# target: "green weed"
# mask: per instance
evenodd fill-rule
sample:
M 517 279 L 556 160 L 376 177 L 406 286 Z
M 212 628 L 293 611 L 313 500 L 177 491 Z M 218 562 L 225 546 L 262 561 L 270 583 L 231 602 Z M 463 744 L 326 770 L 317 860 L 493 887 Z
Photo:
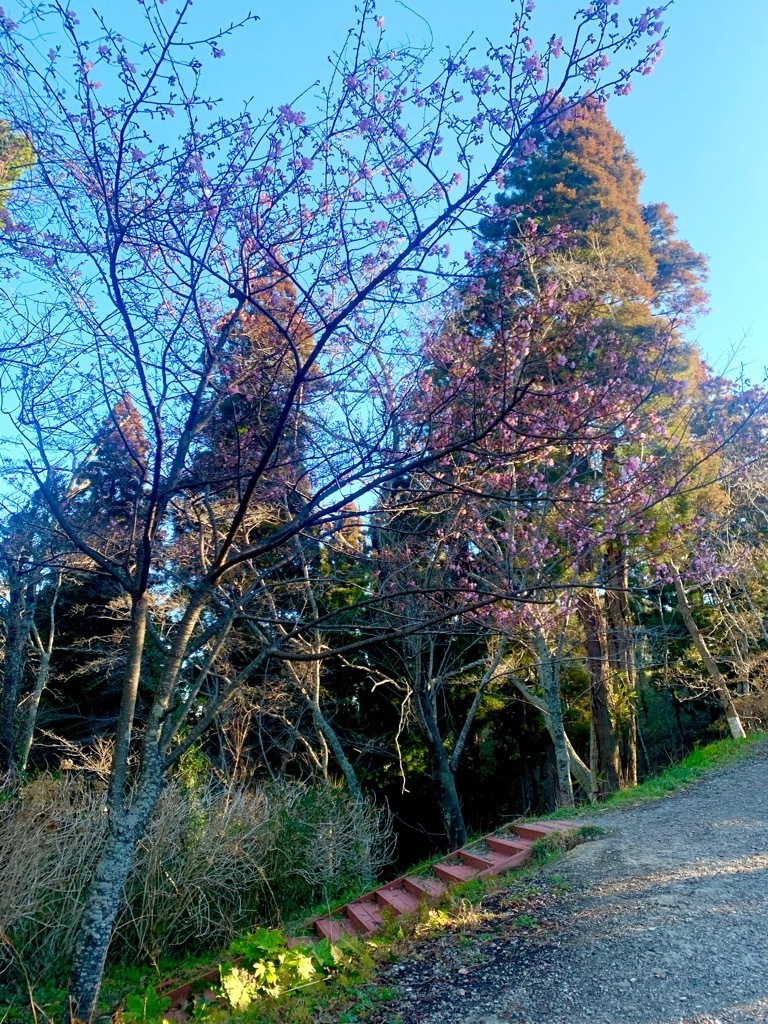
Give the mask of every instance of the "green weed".
M 170 1008 L 170 999 L 159 997 L 154 987 L 149 984 L 143 993 L 135 993 L 127 996 L 125 1007 L 121 1016 L 125 1024 L 155 1024 L 163 1019 L 164 1013 Z

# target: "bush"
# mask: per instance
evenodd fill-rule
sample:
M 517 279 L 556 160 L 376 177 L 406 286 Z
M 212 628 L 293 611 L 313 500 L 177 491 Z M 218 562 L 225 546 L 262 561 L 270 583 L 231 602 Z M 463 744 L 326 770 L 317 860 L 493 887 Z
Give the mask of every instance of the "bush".
M 279 924 L 285 915 L 319 902 L 331 903 L 347 888 L 381 869 L 390 857 L 392 832 L 389 814 L 369 801 L 354 803 L 336 786 L 278 782 L 250 788 L 227 789 L 211 784 L 195 789 L 173 781 L 161 797 L 129 878 L 111 950 L 112 959 L 151 959 L 223 946 L 238 932 L 258 924 Z M 73 951 L 85 893 L 107 832 L 103 782 L 67 772 L 60 779 L 46 774 L 26 784 L 6 782 L 0 789 L 0 933 L 6 933 L 33 976 L 50 976 L 66 967 Z M 9 963 L 9 945 L 0 954 L 0 967 Z

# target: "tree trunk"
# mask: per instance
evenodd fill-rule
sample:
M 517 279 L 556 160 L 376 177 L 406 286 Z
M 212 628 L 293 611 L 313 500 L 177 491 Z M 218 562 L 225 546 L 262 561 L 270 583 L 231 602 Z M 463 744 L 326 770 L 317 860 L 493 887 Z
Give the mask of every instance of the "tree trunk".
M 619 755 L 617 738 L 610 707 L 611 702 L 604 621 L 599 599 L 594 591 L 582 589 L 576 599 L 577 607 L 584 629 L 590 680 L 590 699 L 591 717 L 595 754 L 590 760 L 597 795 L 602 796 L 618 790 L 620 777 Z
M 636 701 L 633 696 L 629 696 L 628 718 L 625 725 L 623 751 L 623 768 L 625 785 L 630 788 L 634 788 L 638 783 L 638 727 Z
M 466 842 L 467 834 L 461 806 L 455 781 L 455 776 L 449 765 L 445 750 L 441 742 L 442 757 L 433 751 L 433 764 L 437 773 L 437 779 L 440 791 L 441 811 L 449 848 L 453 850 L 460 848 Z
M 629 578 L 625 545 L 619 541 L 611 541 L 607 547 L 605 561 L 607 572 L 605 600 L 608 623 L 608 652 L 611 669 L 618 675 L 622 692 L 622 713 L 617 725 L 621 738 L 621 764 L 625 786 L 632 787 L 637 786 L 637 742 L 636 669 L 635 648 L 631 609 L 629 601 Z
M 310 702 L 316 730 L 324 739 L 344 777 L 349 795 L 354 802 L 362 801 L 362 791 L 353 766 L 347 757 L 337 733 L 329 721 L 314 702 Z
M 565 736 L 569 759 L 570 772 L 572 777 L 592 798 L 591 775 L 590 767 L 581 758 L 575 749 L 566 732 Z
M 132 866 L 138 841 L 143 834 L 163 784 L 163 771 L 156 747 L 150 766 L 145 745 L 150 741 L 148 728 L 144 743 L 142 774 L 129 808 L 125 805 L 128 776 L 128 762 L 147 626 L 148 598 L 145 593 L 133 599 L 131 614 L 131 634 L 107 796 L 109 823 L 108 838 L 87 893 L 73 961 L 70 988 L 71 1011 L 78 1020 L 90 1021 L 95 1011 L 113 928 L 122 901 L 124 885 Z
M 51 651 L 45 650 L 40 654 L 40 660 L 33 692 L 30 696 L 23 729 L 21 733 L 18 746 L 19 752 L 19 765 L 22 772 L 26 770 L 30 751 L 32 746 L 38 711 L 42 695 L 47 682 L 51 656 Z
M 348 793 L 354 802 L 362 801 L 362 791 L 354 769 L 345 752 L 339 737 L 330 721 L 323 713 L 321 707 L 321 689 L 320 685 L 322 662 L 318 661 L 303 670 L 311 674 L 311 678 L 302 677 L 296 666 L 288 664 L 299 691 L 311 710 L 316 731 L 331 751 L 346 781 Z M 314 649 L 319 652 L 321 646 L 319 638 L 316 638 Z
M 651 771 L 651 764 L 648 752 L 640 726 L 639 722 L 636 718 L 636 731 L 645 764 L 645 770 L 647 775 L 650 775 Z
M 591 793 L 591 774 L 590 769 L 579 756 L 563 727 L 563 735 L 568 756 L 568 760 L 571 777 L 589 793 Z M 524 682 L 515 675 L 510 675 L 511 680 L 524 698 L 542 713 L 547 730 L 554 743 L 553 728 L 547 703 L 536 695 Z
M 111 815 L 109 835 L 103 852 L 98 862 L 87 895 L 72 967 L 70 986 L 71 1011 L 74 1019 L 90 1022 L 95 1012 L 105 964 L 115 922 L 122 903 L 124 886 L 132 867 L 138 842 L 145 832 L 150 816 L 162 789 L 163 781 L 158 767 L 158 773 L 153 782 L 142 786 L 129 811 Z
M 115 744 L 109 781 L 108 800 L 109 814 L 121 812 L 125 795 L 128 772 L 128 763 L 135 711 L 140 682 L 144 646 L 146 637 L 148 616 L 148 595 L 145 593 L 132 599 L 131 616 L 131 628 L 127 656 L 127 662 L 119 712 L 115 733 Z
M 27 599 L 27 590 L 14 565 L 8 565 L 8 584 L 9 588 L 2 696 L 0 700 L 0 772 L 9 771 L 16 767 L 16 734 L 17 706 L 21 691 L 26 659 L 26 647 L 32 620 L 32 612 Z
M 679 609 L 687 630 L 706 668 L 724 712 L 733 738 L 738 739 L 746 738 L 746 734 L 737 711 L 730 694 L 727 684 L 710 652 L 705 640 L 694 621 L 691 609 L 678 571 L 673 566 L 675 590 Z
M 332 753 L 345 779 L 350 800 L 355 804 L 363 803 L 363 794 L 353 766 L 347 757 L 337 733 L 329 721 L 321 712 L 318 698 L 317 702 L 312 703 L 312 712 L 316 730 Z M 370 856 L 370 850 L 367 845 L 361 850 L 359 867 L 360 877 L 367 882 L 373 880 L 373 873 Z
M 44 645 L 34 621 L 30 623 L 31 634 L 40 657 L 34 688 L 30 697 L 23 730 L 18 743 L 20 769 L 25 772 L 33 740 L 38 711 L 42 695 L 47 683 L 55 635 L 55 610 L 63 576 L 60 570 L 51 600 L 48 615 L 49 620 L 47 641 Z
M 447 752 L 440 733 L 436 710 L 434 684 L 430 681 L 421 685 L 416 697 L 418 719 L 428 746 L 433 773 L 439 796 L 441 814 L 449 847 L 452 851 L 462 846 L 467 838 L 466 828 L 455 782 L 455 776 L 450 764 Z
M 540 683 L 547 710 L 546 723 L 554 748 L 558 787 L 558 796 L 557 805 L 563 807 L 574 807 L 574 796 L 571 778 L 571 762 L 563 720 L 559 684 L 549 648 L 542 630 L 535 624 L 533 629 L 538 655 L 537 664 Z

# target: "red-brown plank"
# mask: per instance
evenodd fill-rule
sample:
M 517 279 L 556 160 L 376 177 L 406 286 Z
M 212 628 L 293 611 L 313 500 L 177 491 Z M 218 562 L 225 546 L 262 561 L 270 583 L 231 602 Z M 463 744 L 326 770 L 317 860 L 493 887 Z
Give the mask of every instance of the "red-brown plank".
M 351 922 L 347 919 L 335 919 L 326 917 L 316 919 L 315 923 L 315 927 L 321 938 L 326 938 L 333 942 L 338 942 L 343 936 L 353 936 L 357 934 Z
M 382 912 L 378 903 L 372 900 L 367 900 L 347 904 L 347 916 L 357 930 L 365 934 L 369 934 L 378 930 L 382 923 Z
M 462 882 L 478 876 L 478 870 L 467 865 L 456 863 L 450 864 L 438 863 L 433 866 L 433 869 L 440 879 L 447 882 Z
M 419 897 L 404 888 L 384 887 L 376 892 L 376 899 L 383 906 L 391 910 L 397 915 L 404 913 L 412 913 L 417 909 L 421 901 Z
M 404 879 L 404 886 L 411 892 L 420 897 L 424 896 L 429 897 L 439 897 L 445 890 L 445 884 L 436 878 L 421 876 L 409 876 Z

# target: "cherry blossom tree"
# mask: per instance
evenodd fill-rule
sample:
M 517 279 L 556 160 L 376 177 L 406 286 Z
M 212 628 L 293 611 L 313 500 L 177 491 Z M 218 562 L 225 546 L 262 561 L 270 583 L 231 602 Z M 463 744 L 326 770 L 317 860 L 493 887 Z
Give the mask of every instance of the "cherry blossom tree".
M 509 416 L 520 396 L 497 391 L 478 417 L 448 431 L 439 396 L 426 394 L 419 337 L 425 302 L 453 285 L 462 267 L 450 251 L 451 237 L 476 223 L 501 175 L 586 98 L 628 92 L 633 75 L 650 71 L 661 51 L 661 7 L 621 22 L 614 0 L 595 0 L 577 14 L 570 42 L 554 37 L 537 49 L 530 34 L 532 2 L 514 0 L 501 45 L 491 45 L 478 65 L 469 47 L 437 60 L 424 51 L 392 43 L 371 0 L 363 0 L 357 26 L 331 64 L 328 82 L 303 101 L 271 111 L 224 115 L 205 91 L 205 61 L 222 58 L 228 34 L 251 27 L 252 18 L 213 32 L 190 25 L 192 4 L 144 0 L 142 39 L 95 12 L 78 12 L 55 0 L 19 3 L 1 19 L 3 107 L 12 131 L 29 139 L 37 160 L 4 217 L 2 268 L 5 409 L 15 428 L 7 443 L 19 486 L 40 495 L 67 544 L 115 582 L 128 604 L 124 676 L 107 797 L 108 837 L 84 906 L 71 984 L 74 1014 L 91 1019 L 125 878 L 168 774 L 236 692 L 276 657 L 306 662 L 326 653 L 296 647 L 317 626 L 310 609 L 270 612 L 266 594 L 291 587 L 295 537 L 311 535 L 317 545 L 346 525 L 351 504 L 467 447 Z M 94 532 L 83 517 L 83 495 L 70 487 L 106 419 L 122 460 L 133 468 L 117 523 Z M 216 452 L 209 451 L 210 428 L 241 389 L 236 352 L 253 319 L 269 324 L 271 349 L 250 365 L 250 395 L 263 397 L 258 427 L 238 446 L 239 427 Z M 248 614 L 258 621 L 261 640 L 249 662 L 228 674 L 217 669 L 233 632 Z M 399 413 L 419 395 L 422 425 L 403 437 Z M 117 407 L 129 395 L 141 432 L 126 428 Z M 276 308 L 275 293 L 289 287 L 291 306 Z M 151 693 L 146 713 L 137 718 L 141 686 Z M 216 458 L 215 471 L 201 472 L 205 453 Z
M 475 432 L 473 443 L 408 478 L 404 475 L 381 503 L 378 560 L 390 615 L 403 621 L 451 613 L 454 636 L 476 621 L 497 639 L 529 630 L 541 678 L 540 698 L 504 660 L 478 675 L 477 700 L 491 679 L 504 675 L 543 713 L 555 746 L 562 799 L 572 803 L 571 768 L 584 781 L 586 767 L 569 746 L 562 724 L 555 666 L 547 649 L 546 633 L 575 612 L 581 621 L 589 670 L 592 729 L 591 790 L 596 794 L 636 783 L 634 631 L 630 606 L 629 558 L 638 556 L 651 574 L 664 550 L 658 521 L 661 507 L 673 497 L 683 502 L 718 478 L 718 453 L 745 423 L 699 422 L 712 395 L 690 373 L 701 361 L 675 333 L 678 302 L 654 321 L 646 309 L 628 338 L 625 307 L 611 314 L 604 274 L 588 293 L 572 265 L 572 239 L 555 228 L 546 234 L 521 210 L 512 240 L 501 251 L 479 245 L 471 266 L 475 276 L 428 345 L 429 370 L 411 409 L 412 429 L 421 430 L 428 402 L 433 440 Z M 447 706 L 445 678 L 467 679 L 447 641 L 429 633 L 403 642 L 401 687 L 427 742 L 449 837 L 460 840 L 463 831 L 454 777 L 470 716 L 464 726 L 440 724 L 439 706 Z M 510 409 L 503 421 L 495 424 L 490 413 L 502 394 Z M 426 611 L 410 614 L 415 603 Z
M 595 605 L 595 583 L 580 576 L 580 566 L 620 532 L 643 530 L 642 518 L 649 505 L 668 493 L 669 476 L 651 473 L 640 484 L 632 461 L 618 470 L 606 458 L 599 475 L 592 466 L 596 451 L 631 447 L 645 423 L 646 411 L 675 380 L 663 374 L 668 350 L 654 336 L 634 346 L 631 359 L 617 359 L 617 339 L 602 325 L 601 304 L 556 274 L 568 242 L 557 232 L 541 237 L 530 219 L 503 253 L 480 246 L 472 263 L 476 278 L 427 346 L 429 368 L 402 428 L 404 437 L 422 429 L 429 408 L 430 437 L 439 448 L 444 437 L 474 435 L 473 443 L 409 477 L 403 476 L 378 506 L 377 561 L 382 593 L 392 623 L 451 617 L 450 630 L 413 633 L 400 641 L 401 672 L 398 680 L 426 742 L 449 841 L 458 846 L 465 834 L 454 777 L 472 721 L 487 686 L 502 676 L 510 678 L 527 699 L 532 693 L 508 664 L 506 636 L 527 629 L 534 632 L 544 697 L 539 703 L 556 748 L 563 801 L 573 803 L 569 768 L 584 769 L 564 735 L 555 674 L 535 610 L 549 606 L 556 619 L 574 606 L 589 612 Z M 466 688 L 469 674 L 450 641 L 474 631 L 492 636 L 488 661 L 476 673 L 476 691 L 462 724 L 446 725 L 447 680 L 454 679 Z M 593 716 L 604 747 L 613 737 L 603 652 L 589 649 L 589 662 L 600 670 L 600 685 L 593 685 Z M 493 416 L 500 402 L 510 410 L 500 423 Z

